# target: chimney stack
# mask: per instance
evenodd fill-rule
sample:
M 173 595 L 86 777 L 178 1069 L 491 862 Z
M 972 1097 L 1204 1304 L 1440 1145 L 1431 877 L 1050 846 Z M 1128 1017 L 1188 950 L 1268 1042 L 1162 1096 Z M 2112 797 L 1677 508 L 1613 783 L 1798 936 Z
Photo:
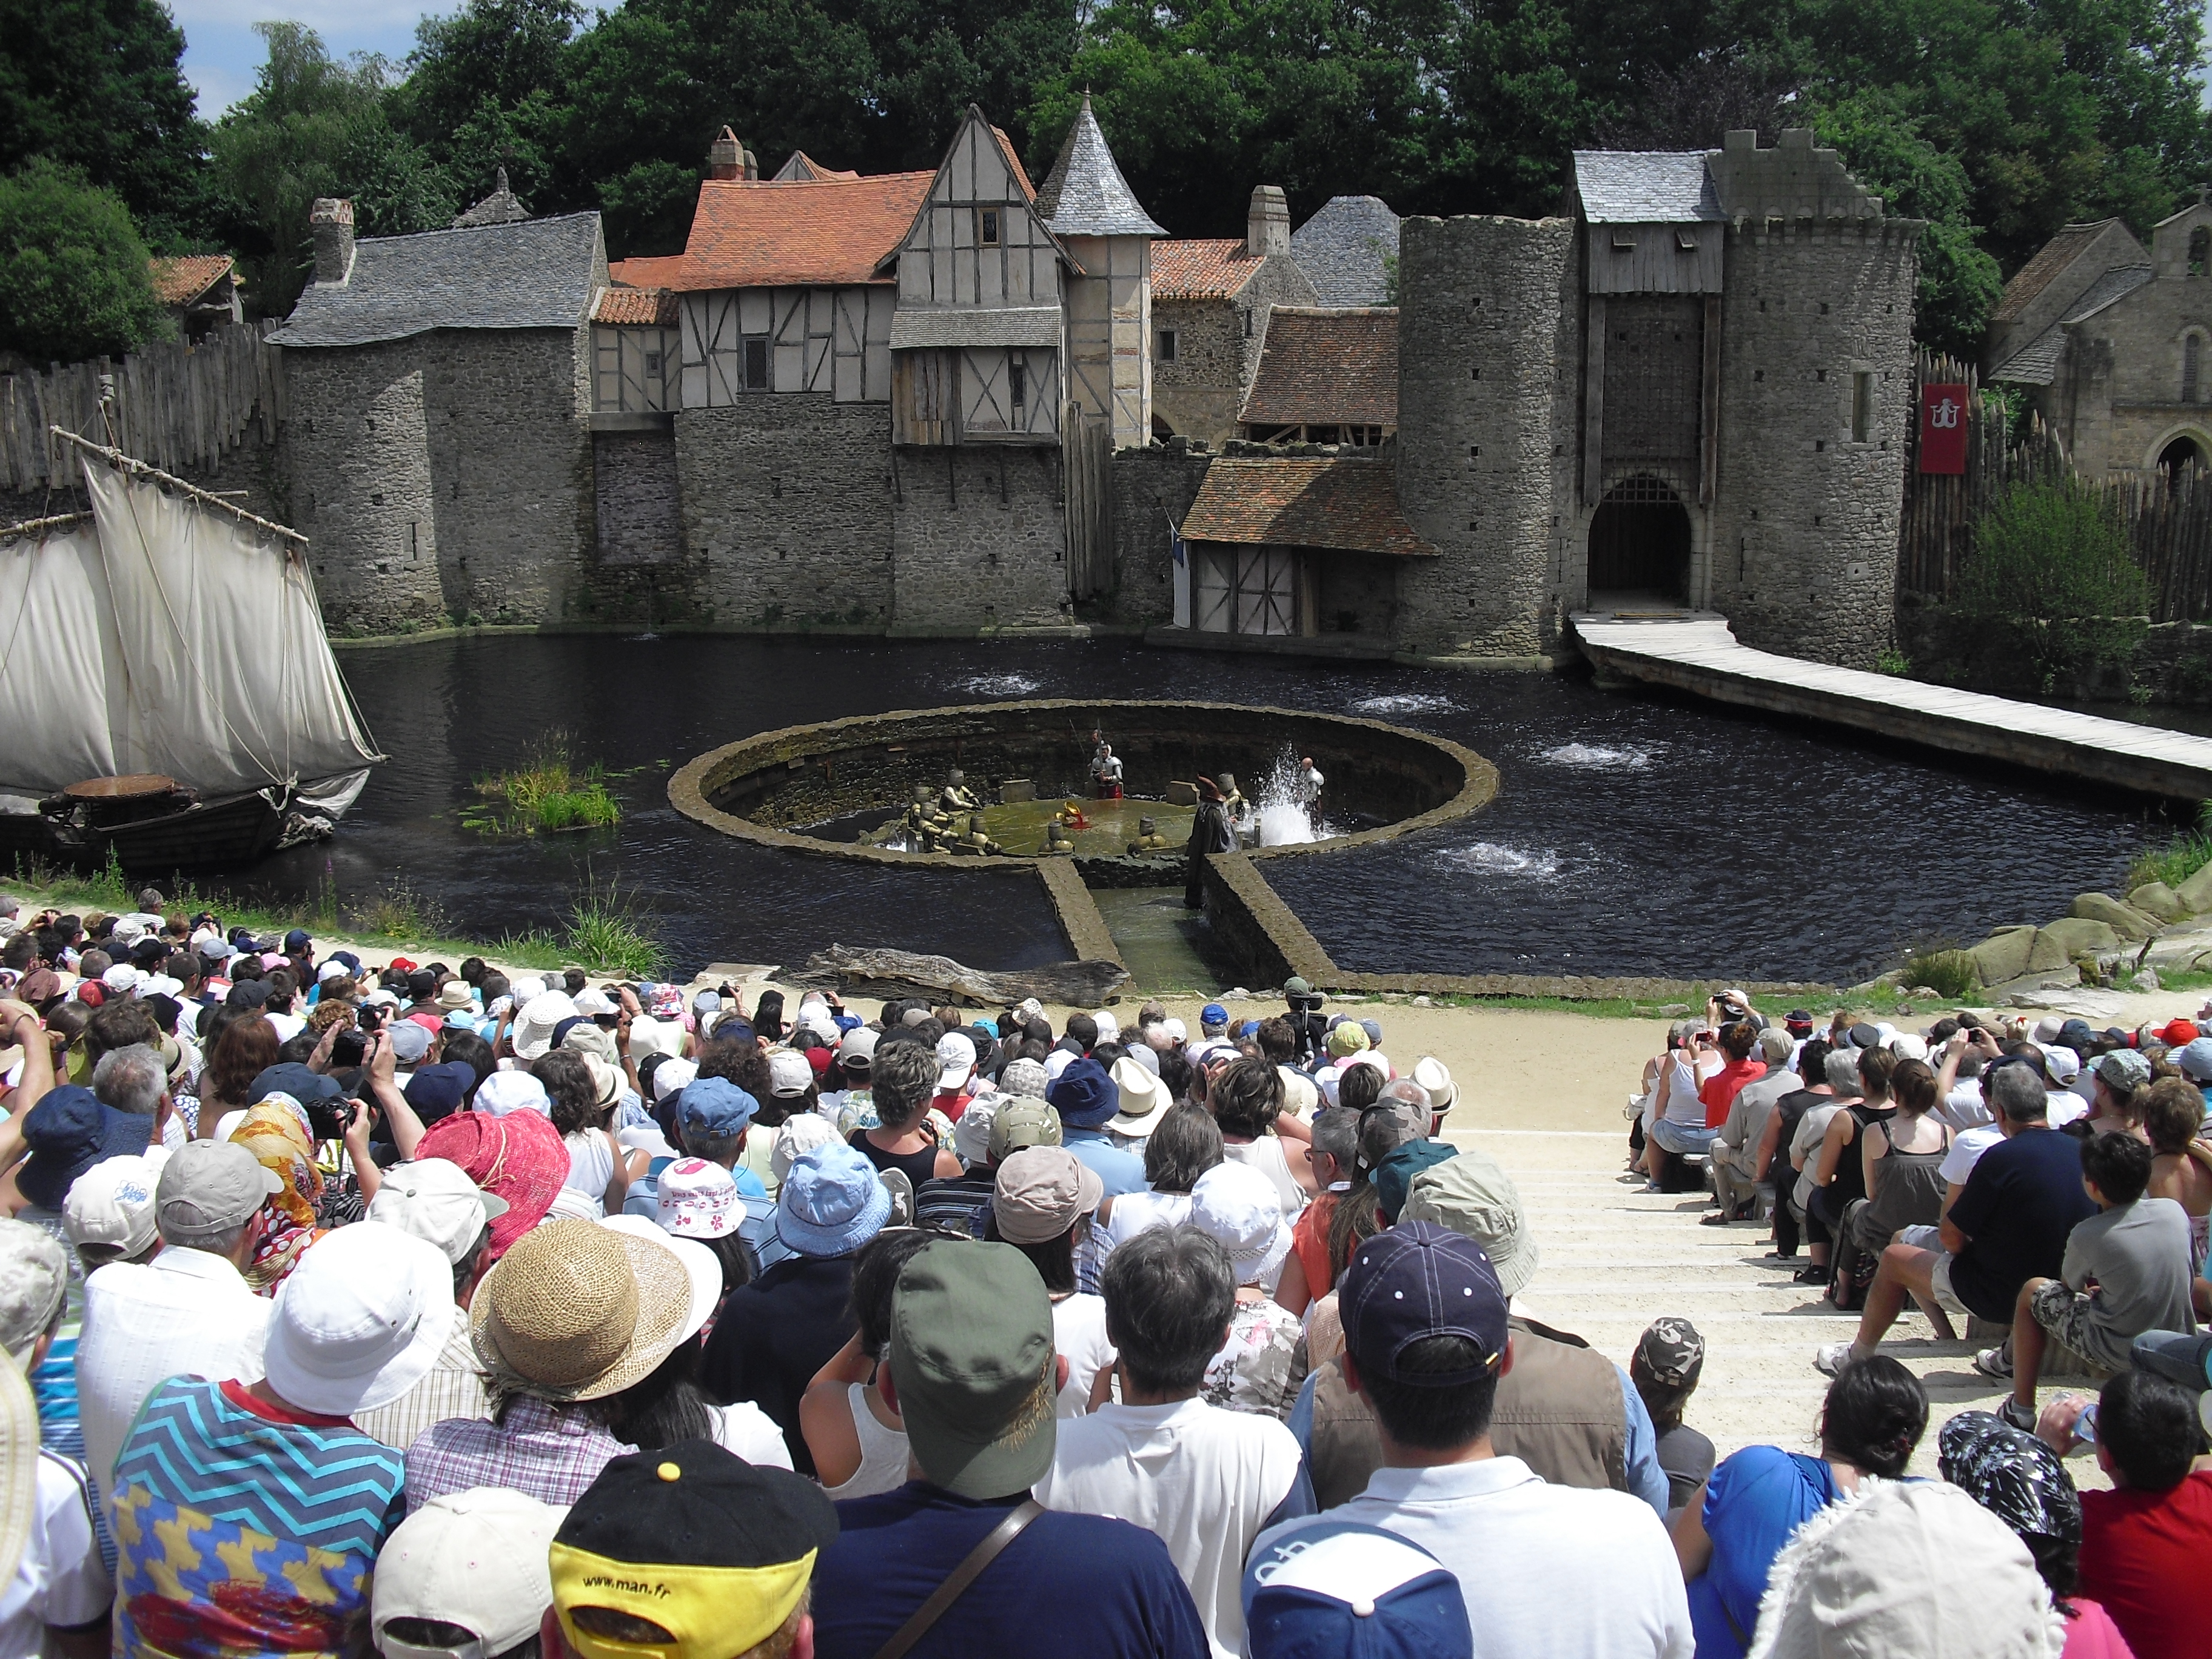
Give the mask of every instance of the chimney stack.
M 342 284 L 349 279 L 355 252 L 354 207 L 351 199 L 319 198 L 312 204 L 310 222 L 314 248 L 315 279 L 318 283 Z
M 1253 190 L 1248 216 L 1247 253 L 1254 258 L 1290 252 L 1291 228 L 1288 207 L 1283 189 L 1275 185 L 1259 185 Z
M 755 155 L 742 144 L 731 128 L 726 125 L 709 148 L 707 178 L 720 180 L 757 180 L 759 177 L 758 164 Z

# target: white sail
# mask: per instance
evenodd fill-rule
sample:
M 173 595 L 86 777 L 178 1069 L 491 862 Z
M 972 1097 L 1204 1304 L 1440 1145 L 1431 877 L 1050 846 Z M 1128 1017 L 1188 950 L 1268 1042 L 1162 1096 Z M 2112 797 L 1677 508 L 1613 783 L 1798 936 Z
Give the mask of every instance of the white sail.
M 214 799 L 264 788 L 349 802 L 368 763 L 382 758 L 361 726 L 325 636 L 310 573 L 286 541 L 87 457 L 84 467 L 94 517 L 84 528 L 0 549 L 0 601 L 22 624 L 0 658 L 0 793 L 47 794 L 89 777 L 137 773 L 164 774 Z M 89 692 L 99 683 L 106 689 L 104 709 Z

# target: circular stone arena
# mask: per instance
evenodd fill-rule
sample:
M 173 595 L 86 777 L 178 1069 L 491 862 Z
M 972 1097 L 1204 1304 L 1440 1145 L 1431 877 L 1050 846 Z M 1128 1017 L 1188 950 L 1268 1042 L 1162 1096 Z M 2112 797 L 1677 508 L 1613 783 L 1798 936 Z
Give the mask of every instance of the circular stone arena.
M 728 744 L 696 757 L 672 778 L 668 796 L 680 813 L 735 837 L 811 854 L 908 865 L 1034 864 L 1043 819 L 1061 802 L 1083 802 L 1099 830 L 1079 839 L 1077 859 L 1086 880 L 1113 880 L 1119 865 L 1133 878 L 1185 859 L 1190 780 L 1232 773 L 1245 796 L 1258 803 L 1279 773 L 1309 755 L 1327 780 L 1322 800 L 1329 832 L 1322 839 L 1251 849 L 1254 857 L 1313 854 L 1375 843 L 1462 817 L 1488 804 L 1498 787 L 1497 769 L 1481 756 L 1450 740 L 1370 720 L 1215 702 L 1049 699 L 896 712 L 786 728 Z M 866 840 L 902 811 L 920 785 L 935 792 L 956 767 L 987 810 L 986 825 L 1006 851 L 1000 858 L 905 852 Z M 1087 799 L 1095 730 L 1123 761 L 1126 800 L 1118 809 Z M 1118 842 L 1146 813 L 1171 845 L 1165 853 L 1130 859 Z

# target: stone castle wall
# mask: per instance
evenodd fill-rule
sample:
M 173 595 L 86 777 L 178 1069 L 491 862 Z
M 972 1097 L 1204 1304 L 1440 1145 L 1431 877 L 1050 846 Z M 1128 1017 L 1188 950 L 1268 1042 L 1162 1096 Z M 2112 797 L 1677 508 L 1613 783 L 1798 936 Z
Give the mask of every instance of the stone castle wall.
M 1176 331 L 1176 356 L 1170 362 L 1155 358 L 1153 386 L 1154 414 L 1174 433 L 1217 445 L 1235 434 L 1245 384 L 1245 326 L 1249 313 L 1227 299 L 1156 301 L 1152 307 L 1153 329 Z
M 898 447 L 891 515 L 892 633 L 969 635 L 997 628 L 1059 624 L 1069 620 L 1061 452 L 1058 447 L 1006 446 Z
M 376 345 L 287 353 L 291 407 L 284 439 L 284 466 L 295 527 L 307 532 L 327 624 L 339 635 L 406 632 L 463 620 L 520 623 L 556 621 L 585 568 L 592 541 L 592 468 L 584 400 L 589 362 L 583 331 L 547 329 L 440 333 Z
M 1868 667 L 1891 638 L 1906 444 L 1913 413 L 1909 374 L 1917 266 L 1917 222 L 1775 221 L 1730 228 L 1723 308 L 1718 478 L 1710 518 L 1709 604 L 1728 617 L 1742 642 L 1810 659 Z M 1873 417 L 1863 442 L 1853 441 L 1854 373 L 1872 374 Z
M 1568 219 L 1407 219 L 1401 229 L 1401 382 L 1397 468 L 1400 501 L 1408 522 L 1444 556 L 1407 568 L 1399 574 L 1396 631 L 1401 649 L 1420 654 L 1532 658 L 1547 647 L 1563 460 L 1571 452 L 1571 392 L 1562 396 L 1561 379 L 1574 374 L 1572 299 L 1577 282 L 1575 223 Z
M 1181 438 L 1143 449 L 1121 451 L 1113 458 L 1111 524 L 1115 557 L 1112 588 L 1101 608 L 1115 621 L 1148 627 L 1170 624 L 1174 609 L 1171 523 L 1181 524 L 1197 493 L 1213 456 Z

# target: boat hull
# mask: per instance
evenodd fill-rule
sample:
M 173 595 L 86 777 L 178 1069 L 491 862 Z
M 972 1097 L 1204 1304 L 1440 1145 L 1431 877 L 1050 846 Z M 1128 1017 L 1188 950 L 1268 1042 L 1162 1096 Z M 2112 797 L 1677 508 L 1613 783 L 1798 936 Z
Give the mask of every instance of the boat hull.
M 284 830 L 284 815 L 258 792 L 215 803 L 195 803 L 172 812 L 109 826 L 85 826 L 47 816 L 9 815 L 0 818 L 0 857 L 12 864 L 27 856 L 84 872 L 106 867 L 112 854 L 125 871 L 155 874 L 237 868 L 257 861 L 275 849 Z

